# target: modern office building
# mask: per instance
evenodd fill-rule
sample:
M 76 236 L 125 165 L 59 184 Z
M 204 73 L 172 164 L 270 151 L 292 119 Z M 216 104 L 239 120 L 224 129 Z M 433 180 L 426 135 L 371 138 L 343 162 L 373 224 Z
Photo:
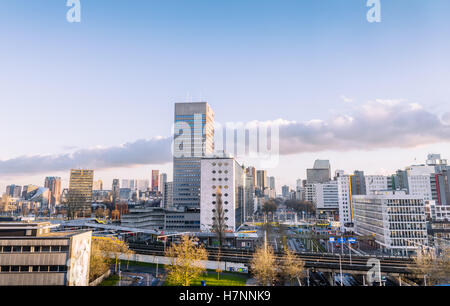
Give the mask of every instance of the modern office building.
M 331 180 L 331 166 L 329 160 L 316 160 L 312 169 L 307 169 L 307 184 L 323 183 L 328 182 Z
M 33 223 L 23 222 L 0 222 L 0 286 L 89 286 L 89 269 L 91 245 L 91 231 L 50 232 L 51 223 L 45 222 Z
M 13 185 L 8 185 L 6 188 L 6 194 L 11 197 L 16 198 L 20 197 L 22 192 L 22 188 L 21 186 Z
M 76 169 L 72 169 L 70 173 L 69 189 L 68 200 L 68 210 L 70 218 L 75 218 L 78 216 L 91 216 L 92 192 L 93 180 L 94 174 L 94 170 Z
M 166 209 L 159 207 L 137 207 L 135 208 L 131 208 L 128 213 L 123 215 L 121 218 L 121 225 L 125 227 L 129 227 L 152 230 L 158 231 L 181 232 L 197 232 L 200 226 L 200 214 L 193 212 L 187 212 L 183 210 L 170 209 Z
M 167 181 L 167 174 L 165 173 L 161 173 L 159 179 L 159 190 L 162 194 L 164 189 L 164 185 Z
M 314 187 L 314 193 L 313 202 L 316 208 L 316 216 L 323 218 L 336 218 L 338 214 L 339 208 L 339 202 L 338 185 L 336 181 L 332 181 L 325 183 L 316 183 Z
M 159 191 L 159 170 L 152 170 L 152 176 L 151 189 L 154 193 L 155 192 Z
M 201 160 L 205 156 L 214 153 L 214 113 L 207 102 L 195 102 L 191 103 L 175 103 L 174 130 L 173 185 L 173 203 L 175 207 L 180 207 L 186 209 L 194 209 L 198 210 L 200 208 Z
M 59 177 L 46 177 L 45 180 L 44 187 L 49 189 L 50 194 L 49 203 L 51 209 L 54 210 L 54 208 L 58 205 L 60 205 L 61 189 L 61 178 Z
M 173 182 L 166 182 L 165 181 L 164 186 L 162 193 L 162 202 L 161 207 L 167 209 L 172 209 L 173 207 Z
M 343 232 L 353 232 L 354 230 L 353 207 L 352 198 L 351 179 L 351 175 L 345 175 L 344 173 L 340 173 L 336 178 L 338 189 L 339 212 L 340 230 Z
M 369 195 L 354 195 L 353 200 L 355 227 L 357 233 L 364 236 L 373 236 L 378 244 L 383 248 L 397 254 L 406 254 L 428 243 L 427 235 L 425 205 L 422 197 L 407 194 L 404 190 L 398 191 L 389 191 L 379 192 Z
M 363 195 L 367 194 L 366 189 L 365 180 L 365 176 L 363 171 L 359 171 L 357 169 L 351 177 L 351 182 L 352 194 L 355 195 Z
M 253 218 L 257 208 L 255 204 L 255 180 L 251 171 L 250 172 L 248 167 L 245 172 L 245 191 L 244 200 L 245 198 L 244 212 L 245 218 L 244 216 L 244 221 L 253 221 Z
M 118 204 L 118 203 L 120 200 L 120 184 L 119 179 L 113 179 L 112 186 L 112 198 L 113 204 Z
M 285 185 L 283 185 L 282 188 L 282 196 L 284 199 L 288 199 L 289 198 L 289 194 L 290 190 L 289 186 Z
M 93 184 L 93 190 L 100 191 L 104 190 L 103 189 L 103 181 L 101 180 L 96 180 L 98 181 L 94 181 Z
M 245 202 L 244 195 L 245 173 L 241 165 L 232 157 L 204 157 L 201 162 L 201 195 L 200 218 L 201 231 L 211 231 L 215 220 L 218 216 L 216 214 L 218 207 L 218 197 L 221 197 L 222 203 L 222 207 L 224 214 L 224 222 L 228 231 L 234 232 L 240 225 L 244 223 L 244 206 Z
M 433 199 L 432 195 L 431 184 L 431 179 L 434 174 L 435 170 L 434 166 L 416 165 L 412 166 L 406 168 L 408 183 L 408 192 L 409 194 L 423 198 L 424 201 L 429 201 Z
M 369 176 L 365 176 L 365 184 L 366 194 L 372 194 L 378 191 L 384 191 L 389 190 L 388 183 L 388 178 L 387 176 L 379 175 L 367 175 Z
M 257 194 L 259 196 L 264 196 L 265 189 L 266 190 L 269 186 L 268 182 L 267 171 L 265 170 L 257 170 L 256 172 L 257 180 L 256 178 L 257 186 L 256 184 Z

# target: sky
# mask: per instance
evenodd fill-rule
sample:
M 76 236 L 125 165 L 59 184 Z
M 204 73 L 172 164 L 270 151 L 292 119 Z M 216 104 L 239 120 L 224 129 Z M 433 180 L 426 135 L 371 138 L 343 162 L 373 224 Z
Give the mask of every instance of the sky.
M 106 189 L 114 178 L 150 178 L 152 169 L 159 169 L 171 178 L 170 139 L 175 102 L 208 100 L 219 123 L 261 121 L 280 122 L 280 158 L 278 166 L 267 171 L 276 178 L 278 190 L 285 184 L 294 187 L 296 178 L 306 178 L 306 168 L 311 167 L 316 158 L 329 159 L 333 170 L 342 169 L 348 172 L 358 169 L 370 174 L 387 174 L 414 163 L 424 163 L 427 153 L 439 153 L 450 159 L 450 25 L 448 0 L 381 0 L 381 23 L 368 23 L 366 0 L 197 0 L 133 1 L 81 0 L 81 23 L 68 23 L 66 0 L 2 0 L 0 4 L 0 137 L 0 192 L 9 184 L 43 184 L 45 176 L 61 176 L 66 187 L 71 167 L 90 167 L 95 169 L 95 179 L 102 179 Z

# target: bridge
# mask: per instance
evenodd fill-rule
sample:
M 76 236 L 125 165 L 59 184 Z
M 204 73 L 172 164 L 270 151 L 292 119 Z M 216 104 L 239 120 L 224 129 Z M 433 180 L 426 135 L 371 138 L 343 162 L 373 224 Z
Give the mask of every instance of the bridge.
M 408 258 L 393 256 L 378 256 L 376 257 L 368 255 L 351 256 L 338 254 L 329 254 L 306 252 L 295 252 L 296 256 L 304 262 L 306 268 L 323 272 L 338 272 L 342 270 L 342 273 L 361 274 L 367 274 L 368 271 L 373 268 L 373 264 L 369 264 L 369 260 L 375 258 L 379 260 L 380 264 L 380 272 L 383 274 L 389 274 L 393 276 L 408 275 L 412 274 L 412 270 L 413 260 Z M 220 260 L 224 261 L 244 264 L 249 267 L 253 255 L 253 251 L 245 250 L 240 251 L 228 249 L 222 249 L 219 257 L 217 248 L 207 248 L 208 254 L 208 260 L 215 261 Z M 164 256 L 164 248 L 159 246 L 152 245 L 146 246 L 130 243 L 130 248 L 138 254 L 160 256 Z M 282 259 L 283 253 L 279 252 L 274 254 L 277 259 Z

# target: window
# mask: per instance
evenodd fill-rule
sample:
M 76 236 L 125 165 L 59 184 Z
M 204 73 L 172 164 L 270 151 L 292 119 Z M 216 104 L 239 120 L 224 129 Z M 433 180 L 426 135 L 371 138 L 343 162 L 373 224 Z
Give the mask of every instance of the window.
M 20 266 L 20 272 L 29 272 L 29 266 Z
M 33 266 L 32 269 L 33 272 L 38 272 L 39 270 L 39 266 Z
M 49 270 L 49 266 L 39 266 L 39 271 L 42 272 L 48 272 Z
M 11 266 L 11 272 L 20 272 L 20 266 Z
M 34 252 L 40 252 L 41 248 L 40 246 L 35 246 L 34 248 Z
M 11 246 L 4 246 L 3 248 L 3 252 L 6 253 L 7 253 L 11 252 L 12 248 Z
M 12 252 L 21 252 L 21 246 L 13 246 L 12 248 Z
M 41 252 L 50 252 L 50 246 L 41 246 Z
M 29 246 L 23 246 L 22 248 L 22 252 L 31 252 L 31 247 Z
M 60 266 L 50 266 L 50 272 L 57 272 L 58 271 L 58 267 Z
M 11 267 L 8 266 L 1 266 L 0 271 L 1 272 L 9 272 L 9 268 Z

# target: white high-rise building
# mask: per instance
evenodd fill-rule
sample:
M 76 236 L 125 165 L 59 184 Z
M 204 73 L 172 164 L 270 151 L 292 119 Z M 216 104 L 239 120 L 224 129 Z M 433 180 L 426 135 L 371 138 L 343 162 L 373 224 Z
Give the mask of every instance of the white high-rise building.
M 342 232 L 350 231 L 354 231 L 353 208 L 352 204 L 351 183 L 351 175 L 344 175 L 343 173 L 336 177 L 336 180 L 338 187 L 339 214 L 340 228 Z
M 378 191 L 384 191 L 388 190 L 388 178 L 387 176 L 379 175 L 366 175 L 365 178 L 366 193 L 367 195 L 372 194 Z
M 425 201 L 432 201 L 431 179 L 431 175 L 435 173 L 435 168 L 432 166 L 428 166 L 420 165 L 418 166 L 411 166 L 406 168 L 408 181 L 408 186 L 409 194 L 415 196 L 422 198 Z
M 318 183 L 314 184 L 314 191 L 313 202 L 319 215 L 324 214 L 330 217 L 336 215 L 339 208 L 338 185 L 336 181 L 331 181 L 327 183 Z
M 245 201 L 244 191 L 245 179 L 244 169 L 239 164 L 233 157 L 222 157 L 218 158 L 214 156 L 210 157 L 206 157 L 201 160 L 201 184 L 200 207 L 200 223 L 201 231 L 211 232 L 216 216 L 218 192 L 222 193 L 222 207 L 224 214 L 224 219 L 227 230 L 234 232 L 244 221 Z
M 411 195 L 402 190 L 392 191 L 376 192 L 375 194 L 367 195 L 357 195 L 353 196 L 354 215 L 356 232 L 361 235 L 366 236 L 374 236 L 376 242 L 384 248 L 392 251 L 392 252 L 405 254 L 421 246 L 426 245 L 428 241 L 427 237 L 426 220 L 424 200 L 420 197 Z

